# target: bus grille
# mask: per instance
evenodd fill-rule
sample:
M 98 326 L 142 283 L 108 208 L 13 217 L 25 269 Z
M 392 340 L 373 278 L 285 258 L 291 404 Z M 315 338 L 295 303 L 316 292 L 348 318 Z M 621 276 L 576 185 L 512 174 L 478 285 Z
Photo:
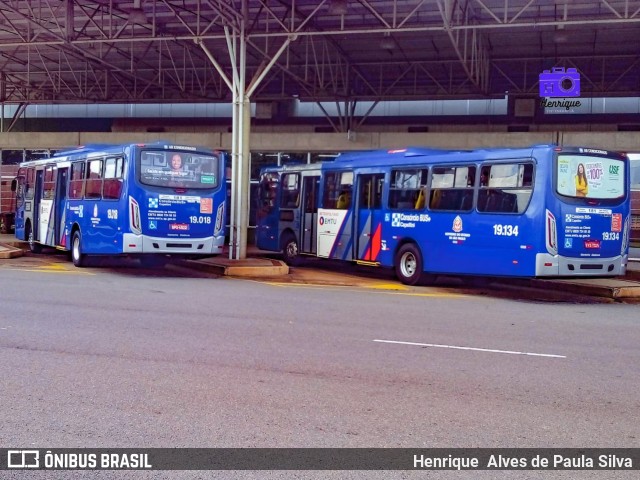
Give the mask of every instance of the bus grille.
M 601 264 L 583 264 L 579 266 L 581 270 L 601 270 L 605 267 Z

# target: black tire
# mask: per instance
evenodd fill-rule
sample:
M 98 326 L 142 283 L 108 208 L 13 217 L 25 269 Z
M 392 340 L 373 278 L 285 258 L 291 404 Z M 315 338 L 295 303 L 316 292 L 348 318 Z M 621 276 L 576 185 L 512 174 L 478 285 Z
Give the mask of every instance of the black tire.
M 395 270 L 397 278 L 404 284 L 409 285 L 416 285 L 420 280 L 423 273 L 423 262 L 422 255 L 418 247 L 412 243 L 407 243 L 409 244 L 402 245 L 395 256 Z
M 286 233 L 282 239 L 282 253 L 284 261 L 287 265 L 294 266 L 299 265 L 301 261 L 299 254 L 299 248 L 298 243 L 294 235 L 290 233 Z
M 38 254 L 42 252 L 42 246 L 38 243 L 35 242 L 32 228 L 31 223 L 27 223 L 25 231 L 25 239 L 28 243 L 30 251 L 35 254 Z
M 81 234 L 79 230 L 73 232 L 71 243 L 71 259 L 75 267 L 81 268 L 85 266 L 86 262 L 86 256 L 82 252 L 82 243 Z

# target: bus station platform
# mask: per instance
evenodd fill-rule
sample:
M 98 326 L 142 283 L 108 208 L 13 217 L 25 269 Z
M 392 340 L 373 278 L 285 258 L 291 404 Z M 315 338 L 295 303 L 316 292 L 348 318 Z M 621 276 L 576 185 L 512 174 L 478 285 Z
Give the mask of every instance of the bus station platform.
M 0 235 L 0 259 L 7 259 L 14 258 L 22 256 L 24 251 L 18 244 L 14 237 L 9 235 Z
M 228 258 L 228 253 L 226 250 L 222 255 L 200 259 L 179 261 L 180 265 L 190 268 L 207 271 L 225 276 L 263 278 L 277 277 L 289 274 L 289 267 L 284 261 L 272 258 L 261 256 L 259 251 L 248 248 L 247 254 L 247 258 L 240 260 L 233 260 Z

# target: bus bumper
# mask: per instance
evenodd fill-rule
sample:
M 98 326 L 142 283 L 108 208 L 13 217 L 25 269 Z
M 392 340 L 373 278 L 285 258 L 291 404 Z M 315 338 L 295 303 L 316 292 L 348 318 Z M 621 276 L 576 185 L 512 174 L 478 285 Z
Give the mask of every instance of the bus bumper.
M 145 235 L 138 235 L 127 233 L 123 235 L 123 253 L 167 254 L 209 255 L 222 253 L 224 244 L 224 236 L 216 236 L 201 238 L 173 238 L 153 237 Z
M 607 258 L 573 258 L 541 253 L 536 255 L 536 272 L 535 276 L 539 277 L 552 276 L 590 276 L 594 277 L 611 276 L 625 276 L 628 259 L 628 255 L 624 255 Z

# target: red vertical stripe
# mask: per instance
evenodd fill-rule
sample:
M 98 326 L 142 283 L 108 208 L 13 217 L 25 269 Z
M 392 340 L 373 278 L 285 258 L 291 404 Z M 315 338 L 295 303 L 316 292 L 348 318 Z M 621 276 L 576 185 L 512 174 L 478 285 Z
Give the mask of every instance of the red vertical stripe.
M 381 248 L 381 222 L 377 226 L 371 242 L 371 254 L 370 261 L 376 261 Z

